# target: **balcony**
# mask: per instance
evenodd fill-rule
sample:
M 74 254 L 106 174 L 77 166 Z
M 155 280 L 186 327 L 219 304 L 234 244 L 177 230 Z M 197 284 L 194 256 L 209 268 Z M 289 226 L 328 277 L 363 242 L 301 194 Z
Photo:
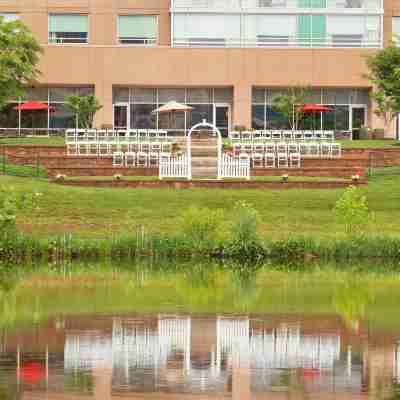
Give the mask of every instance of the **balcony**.
M 366 10 L 379 12 L 383 12 L 383 0 L 171 0 L 171 9 L 176 12 L 183 11 L 227 11 L 231 12 L 235 11 L 239 12 L 244 11 L 252 12 L 257 11 L 262 11 L 267 12 L 276 9 L 302 9 L 324 9 L 348 11 Z
M 322 37 L 314 36 L 306 36 L 297 34 L 288 36 L 280 35 L 260 35 L 256 38 L 241 39 L 237 38 L 184 38 L 174 37 L 173 44 L 174 47 L 187 47 L 191 48 L 195 47 L 218 48 L 377 48 L 381 47 L 381 40 L 378 38 L 368 37 L 368 35 L 343 35 L 327 34 Z

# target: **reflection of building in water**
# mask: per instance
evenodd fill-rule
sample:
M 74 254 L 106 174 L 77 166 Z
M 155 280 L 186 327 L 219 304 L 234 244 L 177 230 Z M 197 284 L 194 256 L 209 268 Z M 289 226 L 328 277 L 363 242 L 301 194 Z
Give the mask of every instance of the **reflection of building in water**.
M 50 350 L 50 365 L 44 367 L 49 372 L 48 391 L 61 387 L 57 380 L 60 376 L 76 378 L 80 382 L 86 378 L 88 388 L 92 379 L 92 393 L 100 399 L 98 389 L 111 396 L 146 393 L 163 393 L 187 395 L 191 393 L 212 396 L 228 395 L 245 400 L 264 393 L 272 395 L 300 387 L 304 393 L 340 393 L 344 396 L 357 394 L 362 395 L 368 386 L 371 390 L 389 383 L 394 376 L 400 382 L 400 345 L 395 349 L 388 341 L 381 347 L 369 346 L 367 340 L 353 336 L 335 318 L 297 322 L 294 318 L 254 319 L 243 317 L 215 317 L 191 318 L 187 316 L 161 316 L 157 317 L 103 319 L 101 328 L 92 324 L 68 327 L 62 332 L 64 345 L 63 351 Z M 57 360 L 58 364 L 53 366 L 51 360 Z M 75 377 L 77 372 L 81 373 L 81 377 Z

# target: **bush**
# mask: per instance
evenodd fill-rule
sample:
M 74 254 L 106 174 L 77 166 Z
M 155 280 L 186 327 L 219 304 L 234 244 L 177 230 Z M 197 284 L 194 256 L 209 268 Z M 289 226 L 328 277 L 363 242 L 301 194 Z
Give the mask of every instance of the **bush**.
M 264 251 L 261 246 L 257 235 L 257 228 L 259 217 L 258 212 L 249 204 L 243 201 L 241 201 L 236 203 L 234 210 L 235 217 L 231 227 L 231 241 L 228 245 L 227 252 L 232 256 L 249 260 L 253 260 L 261 257 L 264 255 Z
M 352 235 L 363 231 L 369 222 L 371 218 L 366 197 L 359 193 L 359 190 L 354 186 L 349 186 L 345 191 L 341 197 L 336 203 L 334 210 L 338 223 L 343 225 L 347 234 Z
M 212 210 L 208 208 L 203 208 L 191 207 L 185 211 L 182 216 L 180 225 L 183 233 L 187 239 L 191 241 L 193 246 L 197 248 L 206 247 L 213 245 L 215 246 L 221 237 L 224 230 L 224 215 L 223 211 L 219 209 L 215 210 Z

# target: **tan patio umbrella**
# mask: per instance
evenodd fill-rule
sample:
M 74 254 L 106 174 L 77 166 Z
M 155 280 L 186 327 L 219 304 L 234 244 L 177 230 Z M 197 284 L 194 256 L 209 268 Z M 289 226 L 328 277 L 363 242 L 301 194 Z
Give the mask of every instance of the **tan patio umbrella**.
M 175 101 L 171 101 L 153 111 L 153 113 L 165 113 L 163 114 L 169 113 L 170 115 L 170 127 L 172 128 L 171 124 L 172 118 L 177 112 L 189 112 L 193 110 L 193 107 Z

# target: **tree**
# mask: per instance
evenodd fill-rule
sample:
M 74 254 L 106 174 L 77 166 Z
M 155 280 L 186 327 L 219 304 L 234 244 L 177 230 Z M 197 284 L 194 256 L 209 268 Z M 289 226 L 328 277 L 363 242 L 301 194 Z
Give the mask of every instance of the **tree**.
M 277 96 L 273 98 L 273 102 L 272 107 L 273 111 L 278 112 L 284 115 L 287 119 L 289 123 L 292 130 L 298 129 L 299 124 L 304 117 L 301 106 L 304 105 L 311 92 L 310 87 L 306 86 L 299 85 L 295 85 L 288 88 L 285 93 Z
M 92 128 L 95 114 L 102 108 L 97 98 L 93 95 L 79 96 L 74 95 L 68 97 L 66 105 L 71 112 L 75 115 L 77 128 Z
M 40 55 L 42 51 L 40 45 L 31 32 L 21 21 L 6 22 L 0 15 L 0 109 L 5 106 L 9 100 L 16 99 L 22 96 L 27 85 L 32 83 L 38 77 L 40 73 L 36 66 L 39 61 Z
M 383 120 L 387 128 L 400 111 L 400 48 L 393 44 L 372 56 L 367 57 L 366 61 L 368 69 L 366 76 L 373 84 L 374 88 L 371 96 L 376 104 L 375 114 Z

